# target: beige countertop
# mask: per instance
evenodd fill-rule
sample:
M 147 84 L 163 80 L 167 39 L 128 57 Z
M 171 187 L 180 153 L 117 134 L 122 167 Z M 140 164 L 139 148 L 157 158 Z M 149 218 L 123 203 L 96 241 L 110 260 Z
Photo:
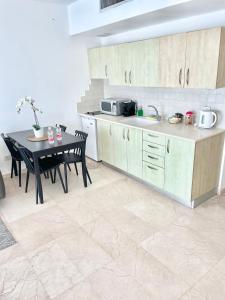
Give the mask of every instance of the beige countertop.
M 147 120 L 141 120 L 136 122 L 137 117 L 130 117 L 126 118 L 122 116 L 114 116 L 103 114 L 92 116 L 85 114 L 79 114 L 81 115 L 90 117 L 99 120 L 108 121 L 113 123 L 120 124 L 130 127 L 153 131 L 154 132 L 159 133 L 170 136 L 174 136 L 185 139 L 191 140 L 195 142 L 206 139 L 213 136 L 224 133 L 225 129 L 214 128 L 210 129 L 202 129 L 194 126 L 188 125 L 184 125 L 183 123 L 175 124 L 170 124 L 166 121 L 154 122 Z

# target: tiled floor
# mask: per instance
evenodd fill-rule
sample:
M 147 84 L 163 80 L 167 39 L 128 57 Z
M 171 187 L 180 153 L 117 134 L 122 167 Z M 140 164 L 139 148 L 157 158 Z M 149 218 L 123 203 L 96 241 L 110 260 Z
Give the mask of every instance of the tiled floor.
M 77 177 L 73 172 L 69 177 L 69 194 L 64 194 L 59 181 L 53 186 L 49 180 L 43 179 L 45 198 L 45 205 L 35 206 L 34 183 L 31 179 L 28 195 L 24 193 L 24 187 L 19 189 L 17 179 L 5 179 L 8 198 L 0 201 L 0 215 L 19 243 L 0 252 L 0 299 L 33 300 L 53 299 L 58 300 L 195 300 L 225 300 L 225 196 L 216 197 L 194 210 L 186 208 L 154 191 L 142 184 L 100 164 L 89 163 L 90 173 L 94 183 L 84 190 L 81 176 Z

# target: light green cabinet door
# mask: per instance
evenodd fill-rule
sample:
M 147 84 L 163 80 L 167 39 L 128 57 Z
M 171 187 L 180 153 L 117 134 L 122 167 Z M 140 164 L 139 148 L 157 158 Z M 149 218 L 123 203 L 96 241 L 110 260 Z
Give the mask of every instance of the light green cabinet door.
M 134 73 L 132 77 L 132 85 L 136 86 L 151 87 L 156 87 L 160 86 L 160 76 L 159 53 L 159 39 L 151 39 L 132 43 L 134 50 Z
M 126 134 L 127 142 L 127 172 L 139 178 L 142 178 L 142 130 L 137 129 L 133 128 L 127 128 Z
M 125 133 L 126 135 L 126 129 L 124 126 L 115 124 L 112 124 L 113 145 L 113 158 L 114 166 L 122 170 L 127 171 L 127 147 L 126 138 Z
M 93 49 L 88 49 L 88 54 L 89 66 L 90 78 L 95 79 L 101 78 L 100 77 L 100 71 L 99 67 L 100 57 L 100 53 L 99 48 L 91 48 Z
M 165 181 L 164 190 L 172 194 L 177 197 L 185 203 L 190 205 L 191 198 L 192 184 L 193 168 L 194 160 L 195 146 L 194 142 L 181 139 L 173 137 L 168 137 L 166 143 L 165 169 Z
M 112 125 L 110 122 L 104 121 L 98 121 L 97 125 L 98 127 L 98 136 L 99 142 L 100 154 L 101 160 L 113 165 L 114 161 L 113 156 L 113 140 L 112 129 Z

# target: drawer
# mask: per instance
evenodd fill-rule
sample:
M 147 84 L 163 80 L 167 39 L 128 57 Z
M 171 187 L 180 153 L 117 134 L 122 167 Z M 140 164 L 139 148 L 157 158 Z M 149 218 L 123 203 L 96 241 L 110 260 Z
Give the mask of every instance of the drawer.
M 164 169 L 153 165 L 149 163 L 145 162 L 143 162 L 143 180 L 157 187 L 162 189 L 164 186 Z
M 143 151 L 143 161 L 150 163 L 156 166 L 158 166 L 162 168 L 164 168 L 165 164 L 165 160 L 164 157 L 158 155 Z
M 165 156 L 165 146 L 164 146 L 157 144 L 145 141 L 143 141 L 143 150 L 150 153 L 162 156 Z
M 154 132 L 148 131 L 144 131 L 143 134 L 143 140 L 147 141 L 161 145 L 165 145 L 166 143 L 166 138 L 165 136 Z

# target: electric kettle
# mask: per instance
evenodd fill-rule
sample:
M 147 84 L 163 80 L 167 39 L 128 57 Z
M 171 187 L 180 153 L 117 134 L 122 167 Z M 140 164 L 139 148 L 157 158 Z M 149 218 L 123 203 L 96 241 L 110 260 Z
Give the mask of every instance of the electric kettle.
M 202 128 L 208 129 L 213 127 L 216 123 L 218 118 L 217 119 L 217 114 L 213 111 L 212 111 L 210 107 L 206 106 L 206 108 L 205 106 L 201 112 L 200 110 L 199 127 Z

